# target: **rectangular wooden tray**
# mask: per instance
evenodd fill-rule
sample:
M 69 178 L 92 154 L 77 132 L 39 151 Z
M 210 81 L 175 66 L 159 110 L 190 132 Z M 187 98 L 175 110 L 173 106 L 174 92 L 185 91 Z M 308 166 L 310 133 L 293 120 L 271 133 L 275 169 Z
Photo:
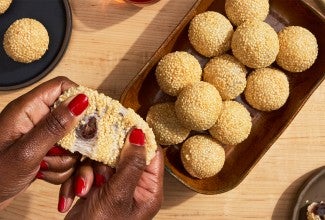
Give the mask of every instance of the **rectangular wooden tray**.
M 322 19 L 305 6 L 300 0 L 272 0 L 270 3 L 270 13 L 266 20 L 277 32 L 286 26 L 293 25 L 302 26 L 310 30 L 317 38 L 319 49 L 319 55 L 314 65 L 307 71 L 300 73 L 291 73 L 284 71 L 288 77 L 290 85 L 290 95 L 287 102 L 281 109 L 271 112 L 261 112 L 250 108 L 242 97 L 238 97 L 236 100 L 244 104 L 251 114 L 253 124 L 251 133 L 246 141 L 236 146 L 225 146 L 226 156 L 226 161 L 224 166 L 220 173 L 210 178 L 201 180 L 191 177 L 184 169 L 181 162 L 179 152 L 180 146 L 168 146 L 164 147 L 165 160 L 165 168 L 169 172 L 185 185 L 199 193 L 210 194 L 215 194 L 224 192 L 232 189 L 240 183 L 287 127 L 294 118 L 313 92 L 320 84 L 324 80 L 325 66 L 325 24 Z M 145 118 L 147 112 L 150 106 L 156 103 L 172 100 L 174 99 L 166 95 L 160 90 L 155 78 L 155 68 L 160 59 L 167 53 L 178 50 L 187 51 L 196 56 L 203 67 L 208 59 L 198 54 L 190 45 L 187 35 L 189 22 L 195 15 L 208 10 L 216 11 L 225 15 L 224 6 L 225 0 L 202 0 L 195 3 L 191 9 L 172 33 L 128 86 L 122 95 L 120 101 L 124 106 L 132 108 Z

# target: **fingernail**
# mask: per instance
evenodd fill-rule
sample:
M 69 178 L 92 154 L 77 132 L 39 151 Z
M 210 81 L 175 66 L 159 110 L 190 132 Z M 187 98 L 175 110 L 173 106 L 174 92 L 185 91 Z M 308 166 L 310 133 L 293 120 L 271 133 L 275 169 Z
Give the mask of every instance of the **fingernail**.
M 64 212 L 66 203 L 66 198 L 62 196 L 59 198 L 58 207 L 58 211 L 62 213 Z
M 88 97 L 84 94 L 78 94 L 68 105 L 68 107 L 71 113 L 76 116 L 80 115 L 88 106 Z
M 55 146 L 49 150 L 47 154 L 47 156 L 60 156 L 69 154 L 69 151 L 57 146 Z
M 140 146 L 144 146 L 145 142 L 145 135 L 141 129 L 136 129 L 138 128 L 134 129 L 133 129 L 129 137 L 129 142 L 132 144 Z
M 40 171 L 38 171 L 37 175 L 36 173 L 36 178 L 39 179 L 44 179 L 44 174 Z
M 42 160 L 40 164 L 40 169 L 43 170 L 48 170 L 48 168 L 49 168 L 47 163 L 43 160 Z
M 101 187 L 106 181 L 105 177 L 103 175 L 99 174 L 95 174 L 95 186 L 97 187 Z
M 81 195 L 85 187 L 85 182 L 83 178 L 79 177 L 77 177 L 76 181 L 75 190 L 75 194 L 77 195 Z

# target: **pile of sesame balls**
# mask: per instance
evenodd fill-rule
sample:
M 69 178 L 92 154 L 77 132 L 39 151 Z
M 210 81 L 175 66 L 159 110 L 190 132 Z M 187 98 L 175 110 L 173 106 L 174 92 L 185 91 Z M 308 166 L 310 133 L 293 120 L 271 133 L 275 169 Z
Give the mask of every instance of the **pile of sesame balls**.
M 17 62 L 24 63 L 30 63 L 35 61 L 41 59 L 48 49 L 49 43 L 49 36 L 47 31 L 43 24 L 38 21 L 34 19 L 28 18 L 22 18 L 17 20 L 9 27 L 4 35 L 3 46 L 6 53 L 10 58 Z M 0 0 L 0 15 L 6 12 L 10 6 L 13 0 Z
M 290 26 L 286 27 L 278 33 L 268 24 L 264 22 L 269 12 L 269 0 L 226 0 L 225 9 L 228 19 L 223 15 L 214 11 L 209 11 L 196 15 L 190 23 L 188 33 L 189 42 L 198 53 L 209 59 L 208 63 L 202 68 L 198 60 L 190 53 L 183 51 L 175 51 L 164 56 L 157 65 L 155 74 L 158 83 L 162 91 L 171 96 L 177 97 L 175 102 L 161 103 L 154 105 L 149 109 L 146 120 L 154 132 L 157 142 L 162 145 L 174 145 L 181 144 L 181 159 L 184 167 L 191 176 L 201 179 L 214 176 L 221 170 L 225 162 L 225 152 L 222 145 L 236 145 L 242 142 L 249 136 L 252 126 L 252 120 L 250 114 L 243 104 L 233 100 L 243 93 L 246 100 L 250 106 L 260 111 L 272 111 L 277 110 L 285 104 L 289 96 L 289 84 L 286 74 L 280 69 L 275 68 L 270 65 L 276 62 L 278 66 L 289 72 L 303 72 L 312 66 L 318 56 L 318 46 L 315 36 L 305 28 L 297 26 Z M 233 25 L 237 27 L 234 31 Z

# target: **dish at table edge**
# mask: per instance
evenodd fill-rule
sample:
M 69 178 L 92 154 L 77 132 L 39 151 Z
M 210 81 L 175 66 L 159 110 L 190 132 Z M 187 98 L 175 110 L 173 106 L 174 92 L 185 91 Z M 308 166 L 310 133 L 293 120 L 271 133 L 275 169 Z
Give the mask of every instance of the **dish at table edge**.
M 324 79 L 325 68 L 322 63 L 325 59 L 325 37 L 325 23 L 316 15 L 303 5 L 301 1 L 295 0 L 281 1 L 283 0 L 274 0 L 270 2 L 270 13 L 266 20 L 277 32 L 286 26 L 293 25 L 303 26 L 311 31 L 317 39 L 319 48 L 318 58 L 310 69 L 301 73 L 292 73 L 284 71 L 288 77 L 290 88 L 290 95 L 285 105 L 277 111 L 267 112 L 261 112 L 250 107 L 247 103 L 242 95 L 235 100 L 243 103 L 250 113 L 252 117 L 253 126 L 249 137 L 243 142 L 236 146 L 224 146 L 226 153 L 226 159 L 223 169 L 216 175 L 206 179 L 198 179 L 190 176 L 183 167 L 180 158 L 180 146 L 163 146 L 165 158 L 165 169 L 181 182 L 191 189 L 199 193 L 208 194 L 215 194 L 225 192 L 234 188 L 241 182 L 282 133 L 291 122 L 311 95 Z M 155 68 L 160 59 L 166 54 L 177 50 L 186 51 L 196 56 L 203 67 L 208 59 L 198 54 L 190 45 L 187 35 L 189 22 L 195 15 L 208 10 L 216 11 L 225 15 L 224 6 L 225 1 L 202 0 L 195 3 L 191 9 L 171 34 L 137 75 L 130 83 L 122 95 L 120 101 L 124 106 L 132 108 L 144 118 L 150 106 L 156 103 L 169 101 L 176 99 L 166 95 L 160 90 L 155 78 Z
M 325 201 L 325 166 L 319 168 L 314 171 L 313 172 L 304 183 L 298 192 L 297 197 L 294 204 L 295 204 L 293 210 L 292 220 L 301 220 L 306 219 L 307 208 L 312 202 L 316 202 Z

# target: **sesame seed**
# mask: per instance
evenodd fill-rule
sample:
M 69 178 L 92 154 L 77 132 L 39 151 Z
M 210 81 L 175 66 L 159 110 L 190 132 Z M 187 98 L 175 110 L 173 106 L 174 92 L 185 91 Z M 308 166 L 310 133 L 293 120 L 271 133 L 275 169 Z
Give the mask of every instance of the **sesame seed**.
M 0 14 L 1 14 L 5 13 L 11 4 L 12 2 L 12 0 L 1 0 L 0 3 Z

